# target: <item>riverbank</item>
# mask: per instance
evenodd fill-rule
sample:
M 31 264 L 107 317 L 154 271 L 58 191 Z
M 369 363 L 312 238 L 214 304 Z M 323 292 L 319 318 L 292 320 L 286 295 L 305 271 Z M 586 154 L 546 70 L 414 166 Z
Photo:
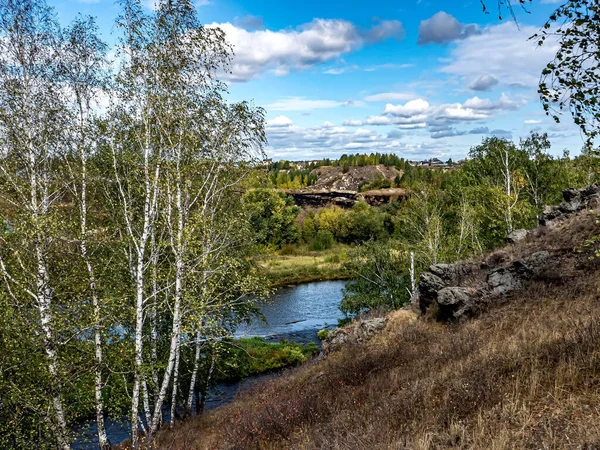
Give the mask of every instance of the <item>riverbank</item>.
M 349 272 L 345 269 L 344 264 L 347 258 L 347 246 L 338 245 L 330 249 L 322 251 L 313 251 L 301 246 L 287 246 L 276 252 L 269 253 L 259 259 L 259 263 L 264 270 L 267 277 L 274 287 L 279 287 L 320 281 L 345 280 L 350 278 Z

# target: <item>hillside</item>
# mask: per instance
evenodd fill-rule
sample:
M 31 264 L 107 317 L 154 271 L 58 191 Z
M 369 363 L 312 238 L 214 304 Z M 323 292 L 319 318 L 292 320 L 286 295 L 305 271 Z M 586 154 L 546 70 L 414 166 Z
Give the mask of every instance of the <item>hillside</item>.
M 401 175 L 403 173 L 394 167 L 387 167 L 382 164 L 377 165 L 357 166 L 351 167 L 345 172 L 343 167 L 325 166 L 319 167 L 312 172 L 319 176 L 312 189 L 331 189 L 345 191 L 358 191 L 361 185 L 372 183 L 378 179 L 382 179 L 392 183 L 397 175 Z
M 210 448 L 397 449 L 511 449 L 515 448 L 596 449 L 600 444 L 600 269 L 598 262 L 576 248 L 600 230 L 588 209 L 598 209 L 598 188 L 591 190 L 565 192 L 566 203 L 545 213 L 545 225 L 520 236 L 513 244 L 482 257 L 451 266 L 435 266 L 421 277 L 421 293 L 417 301 L 424 314 L 415 309 L 393 312 L 384 318 L 385 328 L 371 338 L 353 339 L 352 327 L 344 331 L 346 343 L 326 357 L 292 371 L 239 396 L 238 401 L 159 436 L 160 448 L 206 449 Z M 352 326 L 358 330 L 369 329 L 365 326 Z

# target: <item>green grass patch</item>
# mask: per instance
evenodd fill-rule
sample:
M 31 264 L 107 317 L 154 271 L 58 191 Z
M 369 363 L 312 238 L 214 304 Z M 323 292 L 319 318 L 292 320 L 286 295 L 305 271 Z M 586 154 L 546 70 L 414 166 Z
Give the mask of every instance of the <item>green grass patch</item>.
M 259 262 L 268 278 L 275 287 L 315 281 L 336 280 L 349 279 L 349 273 L 344 268 L 344 263 L 347 258 L 347 247 L 343 245 L 337 245 L 327 250 L 315 251 L 303 246 L 297 246 L 292 249 L 288 246 L 280 251 L 263 256 Z
M 229 341 L 225 351 L 225 357 L 221 359 L 218 369 L 220 381 L 232 380 L 280 369 L 286 367 L 299 365 L 319 354 L 319 349 L 315 343 L 299 344 L 283 340 L 279 342 L 268 342 L 259 337 L 254 337 Z

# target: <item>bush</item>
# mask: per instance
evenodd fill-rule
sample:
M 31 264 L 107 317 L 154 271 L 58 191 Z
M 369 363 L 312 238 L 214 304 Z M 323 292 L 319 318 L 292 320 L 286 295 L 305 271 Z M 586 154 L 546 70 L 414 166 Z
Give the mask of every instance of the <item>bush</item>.
M 287 244 L 283 245 L 279 252 L 280 255 L 285 256 L 290 256 L 297 255 L 299 251 L 297 246 L 292 244 Z
M 312 249 L 316 251 L 321 251 L 331 249 L 335 243 L 335 240 L 333 235 L 330 231 L 326 230 L 321 230 L 317 232 L 312 244 Z
M 330 330 L 322 329 L 318 331 L 317 335 L 318 339 L 322 341 L 326 339 L 328 337 L 329 331 Z

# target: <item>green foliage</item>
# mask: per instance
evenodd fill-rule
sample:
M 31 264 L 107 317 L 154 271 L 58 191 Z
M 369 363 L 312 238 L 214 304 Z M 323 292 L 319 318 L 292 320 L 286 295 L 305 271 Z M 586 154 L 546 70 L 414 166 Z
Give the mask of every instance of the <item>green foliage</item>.
M 391 183 L 387 180 L 381 175 L 378 173 L 374 180 L 369 183 L 364 183 L 359 186 L 359 192 L 365 192 L 371 190 L 387 189 L 391 187 Z
M 560 122 L 560 115 L 565 110 L 569 111 L 574 121 L 580 128 L 583 134 L 592 142 L 600 133 L 600 103 L 598 99 L 600 95 L 600 58 L 597 44 L 600 39 L 600 6 L 596 0 L 571 0 L 565 2 L 554 11 L 540 32 L 531 37 L 540 46 L 544 45 L 549 38 L 552 44 L 558 39 L 559 45 L 553 60 L 549 62 L 542 72 L 542 77 L 539 87 L 539 92 L 544 109 L 556 122 Z
M 312 249 L 316 251 L 321 251 L 331 249 L 335 243 L 334 235 L 328 230 L 319 230 L 316 235 L 312 243 Z
M 300 238 L 300 228 L 295 221 L 301 209 L 295 205 L 293 199 L 281 192 L 262 189 L 248 191 L 243 198 L 252 228 L 256 234 L 258 242 L 261 244 L 278 248 L 285 244 L 298 242 Z
M 268 342 L 258 337 L 235 340 L 227 340 L 224 344 L 218 364 L 217 370 L 219 374 L 218 379 L 225 381 L 233 380 L 270 371 L 301 364 L 318 354 L 319 350 L 315 343 L 301 344 L 292 343 L 284 340 L 276 343 Z
M 348 282 L 344 289 L 344 296 L 339 308 L 347 315 L 356 315 L 371 309 L 382 307 L 389 309 L 397 309 L 410 301 L 410 295 L 408 289 L 411 281 L 399 271 L 406 266 L 406 257 L 400 250 L 374 242 L 370 242 L 354 249 L 350 252 L 347 266 L 353 276 L 352 281 Z
M 326 339 L 328 337 L 330 330 L 322 329 L 318 331 L 317 336 L 320 341 L 322 341 Z

